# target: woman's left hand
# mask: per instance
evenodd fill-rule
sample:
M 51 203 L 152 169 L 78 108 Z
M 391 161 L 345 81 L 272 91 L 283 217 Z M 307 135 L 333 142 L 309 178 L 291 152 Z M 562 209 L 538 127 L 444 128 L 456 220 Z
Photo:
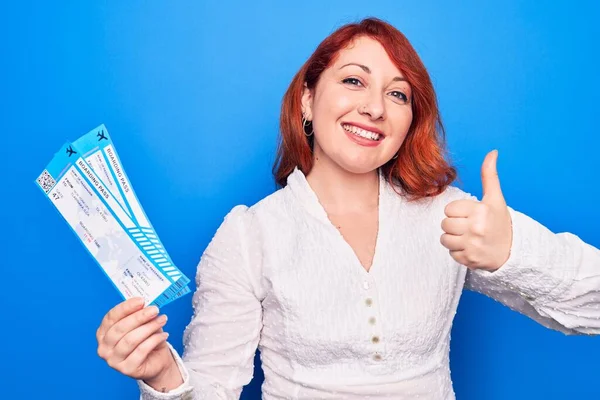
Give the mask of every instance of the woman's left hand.
M 459 263 L 473 269 L 481 269 L 493 271 L 499 268 L 508 260 L 512 243 L 512 226 L 510 214 L 502 192 L 496 166 L 499 151 L 495 150 L 487 154 L 482 166 L 481 175 L 483 190 L 483 197 L 481 201 L 469 200 L 459 200 L 449 203 L 444 210 L 447 217 L 442 222 L 442 228 L 445 233 L 441 237 L 441 244 L 449 250 L 451 255 Z

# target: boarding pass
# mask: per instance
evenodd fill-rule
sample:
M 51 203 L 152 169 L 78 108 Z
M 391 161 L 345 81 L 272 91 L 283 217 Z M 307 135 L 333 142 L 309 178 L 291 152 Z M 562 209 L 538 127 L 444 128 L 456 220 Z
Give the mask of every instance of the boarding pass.
M 124 299 L 143 296 L 146 304 L 162 306 L 190 292 L 187 286 L 189 280 L 173 263 L 144 212 L 126 175 L 106 128 L 102 125 L 72 143 L 68 142 L 61 148 L 36 180 L 37 184 L 76 234 Z M 97 138 L 95 146 L 92 137 Z

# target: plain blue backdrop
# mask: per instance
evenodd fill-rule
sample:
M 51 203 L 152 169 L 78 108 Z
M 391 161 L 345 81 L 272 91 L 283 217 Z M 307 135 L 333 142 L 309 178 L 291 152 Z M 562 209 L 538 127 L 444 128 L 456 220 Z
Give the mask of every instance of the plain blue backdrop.
M 486 152 L 499 148 L 499 174 L 508 203 L 556 232 L 571 231 L 595 247 L 600 247 L 598 164 L 598 94 L 600 90 L 598 51 L 600 9 L 594 2 L 561 1 L 547 2 L 509 0 L 498 2 L 463 1 L 458 4 L 429 1 L 310 1 L 296 2 L 159 1 L 3 2 L 0 6 L 0 126 L 2 130 L 1 163 L 1 259 L 0 398 L 53 399 L 135 399 L 138 393 L 135 382 L 110 369 L 96 354 L 95 331 L 104 313 L 121 299 L 59 215 L 32 182 L 66 139 L 73 139 L 104 122 L 111 133 L 142 204 L 175 262 L 189 276 L 194 276 L 199 257 L 226 213 L 236 204 L 252 204 L 275 189 L 270 172 L 276 142 L 280 101 L 293 75 L 322 39 L 343 23 L 374 15 L 392 23 L 407 35 L 427 65 L 437 90 L 453 159 L 459 169 L 463 189 L 481 196 L 479 169 Z M 568 337 L 545 328 L 483 296 L 465 292 L 452 331 L 451 371 L 458 399 L 600 399 L 599 369 L 600 338 Z M 165 307 L 172 344 L 181 351 L 181 335 L 191 316 L 190 296 Z M 258 364 L 254 381 L 244 390 L 243 399 L 259 399 L 262 374 Z

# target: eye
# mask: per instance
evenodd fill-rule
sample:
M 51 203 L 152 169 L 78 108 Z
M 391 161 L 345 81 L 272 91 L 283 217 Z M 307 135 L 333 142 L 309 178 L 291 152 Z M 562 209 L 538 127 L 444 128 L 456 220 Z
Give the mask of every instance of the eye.
M 344 78 L 342 82 L 346 84 L 349 84 L 353 86 L 363 86 L 362 82 L 357 78 L 352 78 Z
M 395 97 L 402 101 L 403 103 L 407 103 L 408 102 L 408 98 L 403 92 L 397 91 L 393 91 L 389 93 Z

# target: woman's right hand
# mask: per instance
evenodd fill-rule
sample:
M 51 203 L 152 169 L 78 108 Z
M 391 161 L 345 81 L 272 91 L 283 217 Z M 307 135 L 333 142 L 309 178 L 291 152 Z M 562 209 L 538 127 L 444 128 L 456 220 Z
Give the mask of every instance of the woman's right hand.
M 166 342 L 168 334 L 162 330 L 167 320 L 166 315 L 157 316 L 158 310 L 157 306 L 143 307 L 144 299 L 137 297 L 122 302 L 109 311 L 104 317 L 97 331 L 98 355 L 107 362 L 110 367 L 130 377 L 143 380 L 153 386 L 150 382 L 155 381 L 160 381 L 163 377 L 172 376 L 175 372 L 180 376 L 177 365 Z

